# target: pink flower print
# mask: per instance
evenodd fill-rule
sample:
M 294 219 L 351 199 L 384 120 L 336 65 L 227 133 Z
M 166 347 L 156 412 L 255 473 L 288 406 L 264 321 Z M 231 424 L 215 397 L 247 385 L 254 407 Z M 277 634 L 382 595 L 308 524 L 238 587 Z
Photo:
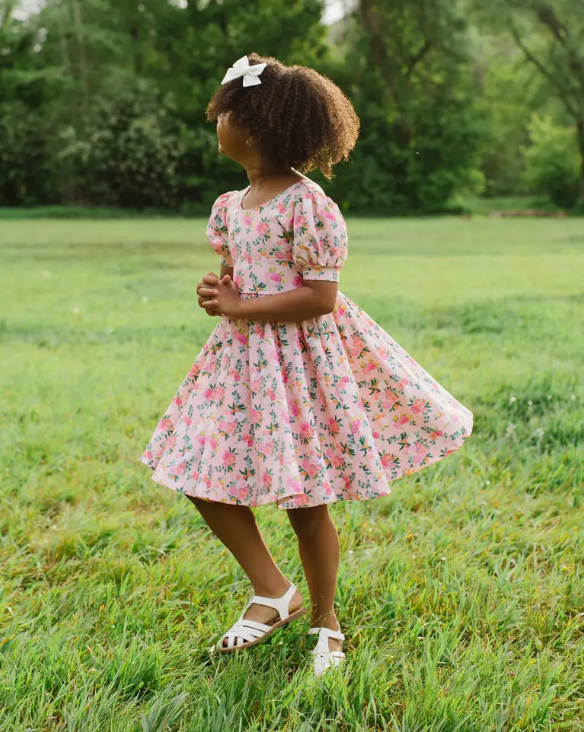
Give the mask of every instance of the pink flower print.
M 242 257 L 244 261 L 248 264 L 252 264 L 253 262 L 253 258 L 251 254 L 247 252 L 245 252 Z
M 233 379 L 233 380 L 237 382 L 240 381 L 241 377 L 239 373 L 236 369 L 231 369 L 230 372 L 229 372 Z
M 216 439 L 214 438 L 209 438 L 209 443 L 212 450 L 213 451 L 215 452 L 217 450 L 218 444 Z
M 245 333 L 239 332 L 238 332 L 235 337 L 239 343 L 243 345 L 247 345 L 248 341 L 248 337 Z
M 262 477 L 262 483 L 264 488 L 269 489 L 272 485 L 272 477 L 269 473 L 264 473 Z
M 262 340 L 265 336 L 265 331 L 263 326 L 256 326 L 255 329 L 255 334 Z
M 260 222 L 256 227 L 256 232 L 261 236 L 263 236 L 269 232 L 270 228 L 268 223 L 264 222 Z
M 286 487 L 292 491 L 298 491 L 302 490 L 302 486 L 300 482 L 299 481 L 292 478 L 288 478 L 286 482 Z
M 174 403 L 175 405 L 180 407 L 182 405 L 183 401 L 180 397 L 175 397 L 174 399 Z
M 176 437 L 174 434 L 169 437 L 167 444 L 167 448 L 171 451 L 175 448 L 176 444 Z
M 208 475 L 204 475 L 202 479 L 202 481 L 205 485 L 207 490 L 209 490 L 211 486 L 211 479 Z
M 351 432 L 354 434 L 358 433 L 361 426 L 361 421 L 358 419 L 356 419 L 352 421 L 351 426 Z
M 286 206 L 283 202 L 279 202 L 276 207 L 279 213 L 282 215 L 286 213 Z
M 406 378 L 404 378 L 400 380 L 397 386 L 398 389 L 403 390 L 408 384 L 409 386 L 409 380 Z
M 303 422 L 301 426 L 301 438 L 307 442 L 314 436 L 315 432 L 314 428 L 307 422 Z
M 384 468 L 388 468 L 392 465 L 394 461 L 394 457 L 388 453 L 386 453 L 382 455 L 381 459 L 381 463 L 383 467 Z
M 225 395 L 225 389 L 222 387 L 216 387 L 216 398 L 221 401 L 224 399 Z
M 254 423 L 258 423 L 261 421 L 262 415 L 262 414 L 261 410 L 256 409 L 252 409 L 252 419 Z
M 198 445 L 202 448 L 203 448 L 206 442 L 206 438 L 204 435 L 198 434 L 196 437 L 196 441 Z
M 336 218 L 334 213 L 327 207 L 325 210 L 324 214 L 327 219 L 331 221 L 335 221 Z
M 419 414 L 423 412 L 424 410 L 425 405 L 424 400 L 420 399 L 422 398 L 416 398 L 411 408 L 411 411 L 415 414 Z
M 394 427 L 398 428 L 399 427 L 404 425 L 405 424 L 409 423 L 409 418 L 406 414 L 402 413 L 403 414 L 397 415 L 394 418 Z
M 320 471 L 320 466 L 317 458 L 313 457 L 306 457 L 301 461 L 301 465 L 307 473 L 310 478 L 316 477 Z
M 414 443 L 409 447 L 408 451 L 411 456 L 413 461 L 415 465 L 419 466 L 426 458 L 428 454 L 426 448 L 420 443 Z
M 243 479 L 239 479 L 233 487 L 231 488 L 230 493 L 233 497 L 241 501 L 244 501 L 248 498 L 250 490 L 250 486 Z
M 190 476 L 193 481 L 197 481 L 198 483 L 199 477 L 199 472 L 195 469 L 197 468 L 193 468 Z
M 278 283 L 282 281 L 282 275 L 278 273 L 274 272 L 272 272 L 268 274 L 268 279 L 270 279 L 270 280 Z
M 189 427 L 192 425 L 192 421 L 191 418 L 187 417 L 185 417 L 183 421 L 185 425 L 185 426 Z
M 174 471 L 177 476 L 179 476 L 183 475 L 186 469 L 187 463 L 187 461 L 183 459 L 181 462 L 176 465 Z
M 267 455 L 272 455 L 274 451 L 275 446 L 275 442 L 274 440 L 270 438 L 265 442 L 264 449 Z
M 379 439 L 380 437 L 380 433 L 378 431 L 374 431 L 373 434 L 374 439 Z
M 235 274 L 233 279 L 235 283 L 240 291 L 243 287 L 244 283 L 243 277 L 239 274 Z
M 343 467 L 344 463 L 344 460 L 341 454 L 335 454 L 333 459 L 332 460 L 333 467 L 337 469 Z
M 193 378 L 199 373 L 200 369 L 200 368 L 199 364 L 193 364 L 189 372 L 188 377 L 192 379 Z
M 245 226 L 250 227 L 252 223 L 252 220 L 250 216 L 244 216 L 243 220 Z
M 438 440 L 436 439 L 443 436 L 443 431 L 439 430 L 434 430 L 429 434 L 429 439 L 433 441 L 434 441 Z
M 364 371 L 366 372 L 370 372 L 376 369 L 378 367 L 377 366 L 374 361 L 370 360 L 364 367 Z
M 297 214 L 294 216 L 293 223 L 293 227 L 296 229 L 302 228 L 306 226 L 307 220 L 305 216 L 301 214 Z
M 266 392 L 267 396 L 269 397 L 271 401 L 275 401 L 276 397 L 275 391 L 274 390 L 270 388 L 271 389 L 267 389 Z
M 248 447 L 252 448 L 254 443 L 253 439 L 249 433 L 245 433 L 247 434 L 242 435 L 242 441 L 246 443 Z
M 223 455 L 223 464 L 224 466 L 229 468 L 230 467 L 232 468 L 236 461 L 236 455 L 228 451 L 226 451 Z
M 297 275 L 292 279 L 292 284 L 295 288 L 299 288 L 303 283 L 303 279 L 301 276 Z
M 333 447 L 331 446 L 332 447 L 327 447 L 325 451 L 326 456 L 330 458 L 333 458 L 335 454 L 335 451 Z
M 172 427 L 172 421 L 168 418 L 164 418 L 159 421 L 158 429 L 166 431 L 171 429 Z
M 306 494 L 302 494 L 294 497 L 294 502 L 296 506 L 297 507 L 301 507 L 306 506 L 309 502 L 309 498 Z
M 328 427 L 331 434 L 331 435 L 336 436 L 338 433 L 340 428 L 338 422 L 333 418 L 329 418 Z
M 145 451 L 144 456 L 147 460 L 151 460 L 153 458 L 153 454 L 150 450 L 146 450 L 148 451 Z
M 336 311 L 339 316 L 341 316 L 345 315 L 346 311 L 346 310 L 343 306 L 339 305 L 336 306 Z
M 284 261 L 288 259 L 288 255 L 285 251 L 281 250 L 277 250 L 275 254 L 275 259 L 279 261 Z
M 365 345 L 364 341 L 360 337 L 356 335 L 351 335 L 351 342 L 349 346 L 348 345 L 349 354 L 354 357 L 358 357 Z
M 215 355 L 211 355 L 208 360 L 207 367 L 209 372 L 214 372 L 216 368 L 217 362 L 216 356 Z
M 333 492 L 331 484 L 327 481 L 322 482 L 322 487 L 325 493 L 325 495 L 329 496 L 333 495 Z
M 205 390 L 204 395 L 204 397 L 206 401 L 213 401 L 214 391 L 211 387 L 209 387 Z
M 386 389 L 384 399 L 381 406 L 385 409 L 392 410 L 399 400 L 399 398 L 390 389 Z
M 300 414 L 300 408 L 297 402 L 295 402 L 291 405 L 290 410 L 291 412 L 294 417 L 298 417 Z
M 260 391 L 262 384 L 262 378 L 258 379 L 252 380 L 251 384 L 251 388 L 254 393 L 258 393 Z

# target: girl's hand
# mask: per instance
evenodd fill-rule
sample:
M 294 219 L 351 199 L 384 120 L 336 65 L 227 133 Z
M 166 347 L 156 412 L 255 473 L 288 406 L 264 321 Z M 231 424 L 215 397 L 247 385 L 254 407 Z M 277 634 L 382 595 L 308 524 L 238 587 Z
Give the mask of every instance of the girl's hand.
M 211 272 L 204 276 L 201 281 L 197 286 L 196 290 L 198 297 L 198 306 L 206 310 L 208 316 L 221 315 L 212 309 L 209 309 L 205 304 L 208 300 L 216 297 L 219 293 L 217 289 L 216 289 L 219 282 L 219 278 L 216 274 Z
M 217 291 L 217 296 L 204 296 L 201 306 L 209 311 L 213 311 L 214 314 L 230 316 L 237 319 L 241 301 L 238 288 L 229 275 L 225 275 L 217 284 L 213 291 Z M 205 287 L 202 293 L 208 291 Z

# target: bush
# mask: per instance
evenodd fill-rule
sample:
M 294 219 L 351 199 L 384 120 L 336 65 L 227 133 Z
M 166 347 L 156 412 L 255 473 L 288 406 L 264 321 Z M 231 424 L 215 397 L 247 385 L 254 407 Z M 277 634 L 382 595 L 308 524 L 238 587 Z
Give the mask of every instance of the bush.
M 528 128 L 531 145 L 523 150 L 526 163 L 525 183 L 533 192 L 547 194 L 555 204 L 563 208 L 574 208 L 579 200 L 579 156 L 575 134 L 571 129 L 554 125 L 550 118 L 533 115 Z

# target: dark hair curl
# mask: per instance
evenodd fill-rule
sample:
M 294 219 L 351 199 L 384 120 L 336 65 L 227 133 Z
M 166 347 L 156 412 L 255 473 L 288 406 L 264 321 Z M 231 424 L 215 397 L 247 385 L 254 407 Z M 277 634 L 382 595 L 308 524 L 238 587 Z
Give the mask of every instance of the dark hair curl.
M 240 77 L 218 88 L 209 102 L 206 112 L 208 121 L 216 121 L 221 114 L 228 114 L 231 122 L 249 131 L 264 158 L 275 164 L 297 168 L 304 172 L 319 168 L 327 179 L 332 178 L 332 165 L 347 159 L 357 140 L 360 124 L 351 102 L 342 90 L 327 77 L 309 68 L 299 65 L 287 66 L 272 57 L 262 57 L 252 52 L 248 57 L 250 65 L 267 63 L 260 77 L 261 85 L 244 87 Z

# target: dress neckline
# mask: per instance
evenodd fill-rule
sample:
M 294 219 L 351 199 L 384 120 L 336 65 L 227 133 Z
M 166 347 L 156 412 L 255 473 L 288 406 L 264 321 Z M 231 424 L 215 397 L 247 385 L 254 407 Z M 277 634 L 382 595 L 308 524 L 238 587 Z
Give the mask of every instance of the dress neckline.
M 245 196 L 250 188 L 250 184 L 243 190 L 239 200 L 239 207 L 242 212 L 247 213 L 251 213 L 255 211 L 265 207 L 300 184 L 305 182 L 308 179 L 303 177 L 298 181 L 285 189 L 267 201 L 252 208 L 248 209 L 243 208 L 242 204 Z

